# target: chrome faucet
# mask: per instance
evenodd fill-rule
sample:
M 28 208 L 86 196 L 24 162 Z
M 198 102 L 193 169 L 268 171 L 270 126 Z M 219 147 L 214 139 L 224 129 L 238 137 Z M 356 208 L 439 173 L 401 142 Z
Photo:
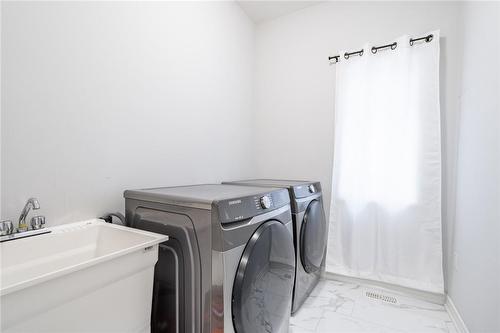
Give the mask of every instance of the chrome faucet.
M 38 200 L 35 198 L 30 198 L 26 203 L 23 209 L 19 218 L 18 227 L 18 232 L 26 231 L 28 230 L 28 226 L 26 223 L 26 218 L 28 214 L 31 209 L 36 210 L 38 210 L 40 207 Z

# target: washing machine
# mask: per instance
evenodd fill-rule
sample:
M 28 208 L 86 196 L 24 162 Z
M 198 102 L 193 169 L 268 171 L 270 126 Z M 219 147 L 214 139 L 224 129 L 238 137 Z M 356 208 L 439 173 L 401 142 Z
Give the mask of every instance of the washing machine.
M 300 307 L 319 281 L 326 248 L 327 238 L 327 226 L 323 207 L 321 186 L 319 182 L 286 180 L 262 179 L 255 179 L 251 180 L 247 180 L 228 182 L 224 182 L 227 184 L 267 187 L 279 187 L 287 189 L 290 197 L 294 228 L 294 244 L 296 252 L 296 270 L 293 297 L 292 313 L 295 313 Z
M 168 235 L 170 239 L 160 245 L 159 259 L 155 269 L 151 328 L 151 332 L 220 332 L 229 333 L 288 332 L 295 271 L 295 260 L 292 231 L 293 226 L 288 193 L 285 189 L 226 185 L 217 184 L 131 190 L 125 190 L 126 222 L 129 226 Z

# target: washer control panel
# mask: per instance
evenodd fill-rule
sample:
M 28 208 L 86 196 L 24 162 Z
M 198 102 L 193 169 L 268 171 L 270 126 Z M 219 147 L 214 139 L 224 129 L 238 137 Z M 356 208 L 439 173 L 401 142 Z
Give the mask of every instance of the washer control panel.
M 289 195 L 287 189 L 281 189 L 270 192 L 251 196 L 218 201 L 213 203 L 217 208 L 221 223 L 229 223 L 247 219 L 284 206 L 290 203 Z
M 260 197 L 259 201 L 261 208 L 266 209 L 268 209 L 272 207 L 272 200 L 270 196 L 266 195 L 261 197 Z

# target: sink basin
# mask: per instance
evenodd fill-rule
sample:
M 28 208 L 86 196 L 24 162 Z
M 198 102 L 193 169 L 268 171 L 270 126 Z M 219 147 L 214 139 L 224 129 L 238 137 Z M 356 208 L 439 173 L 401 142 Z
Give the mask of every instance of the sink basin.
M 1 332 L 136 332 L 149 331 L 149 323 L 154 272 L 154 266 L 158 257 L 158 244 L 168 239 L 167 236 L 107 223 L 97 219 L 49 228 L 50 233 L 0 243 L 1 272 L 0 277 L 0 298 Z

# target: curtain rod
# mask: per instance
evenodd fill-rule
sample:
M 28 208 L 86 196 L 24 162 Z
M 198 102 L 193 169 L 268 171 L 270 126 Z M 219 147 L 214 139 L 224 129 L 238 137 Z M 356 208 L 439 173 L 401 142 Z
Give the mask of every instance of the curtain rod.
M 374 54 L 376 54 L 378 50 L 389 48 L 392 50 L 396 49 L 397 45 L 397 42 L 393 42 L 393 43 L 380 46 L 373 46 L 370 51 Z M 410 38 L 409 43 L 410 46 L 413 46 L 415 42 L 425 40 L 426 43 L 432 41 L 434 36 L 430 33 L 429 35 L 414 39 Z M 346 52 L 344 53 L 344 57 L 347 61 L 351 56 L 355 56 L 357 55 L 362 56 L 364 52 L 364 49 L 360 49 L 362 50 L 351 52 Z M 330 62 L 330 64 L 335 64 L 339 62 L 340 60 L 340 55 L 335 55 L 337 56 L 329 56 L 328 59 Z

